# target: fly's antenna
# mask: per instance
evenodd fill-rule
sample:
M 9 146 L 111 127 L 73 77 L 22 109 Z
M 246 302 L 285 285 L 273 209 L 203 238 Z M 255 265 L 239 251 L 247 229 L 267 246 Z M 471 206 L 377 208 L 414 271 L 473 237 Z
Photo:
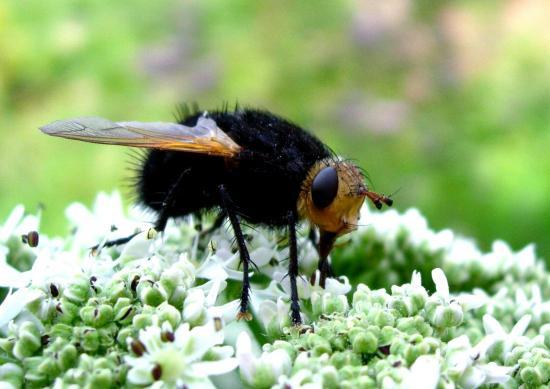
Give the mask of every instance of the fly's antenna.
M 375 206 L 377 209 L 381 209 L 383 205 L 384 204 L 390 207 L 393 205 L 393 200 L 391 197 L 392 195 L 388 196 L 367 190 L 364 194 L 368 197 Z

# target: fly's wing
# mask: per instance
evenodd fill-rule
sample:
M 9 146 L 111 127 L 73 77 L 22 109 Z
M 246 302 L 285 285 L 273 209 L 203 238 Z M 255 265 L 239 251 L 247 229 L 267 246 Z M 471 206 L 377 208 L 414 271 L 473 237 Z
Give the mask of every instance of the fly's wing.
M 214 120 L 205 116 L 200 116 L 195 126 L 191 127 L 176 123 L 154 122 L 113 122 L 107 119 L 96 117 L 79 118 L 56 121 L 39 128 L 41 131 L 49 135 L 95 143 L 180 151 L 191 152 L 227 157 L 232 157 L 240 151 L 241 147 L 219 128 Z

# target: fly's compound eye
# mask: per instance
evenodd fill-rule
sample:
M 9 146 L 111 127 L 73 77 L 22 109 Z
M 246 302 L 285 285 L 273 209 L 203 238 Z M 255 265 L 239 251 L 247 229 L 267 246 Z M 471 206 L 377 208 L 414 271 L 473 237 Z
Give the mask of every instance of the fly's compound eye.
M 320 209 L 326 208 L 328 206 L 332 203 L 338 191 L 338 175 L 336 169 L 333 167 L 326 167 L 319 172 L 314 179 L 311 188 L 312 199 L 315 206 Z

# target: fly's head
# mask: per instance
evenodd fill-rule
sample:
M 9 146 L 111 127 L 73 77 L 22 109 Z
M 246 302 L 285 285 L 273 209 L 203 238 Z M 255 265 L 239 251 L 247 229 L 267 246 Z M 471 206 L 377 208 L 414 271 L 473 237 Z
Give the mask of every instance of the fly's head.
M 312 167 L 303 183 L 298 201 L 298 209 L 301 217 L 306 218 L 320 229 L 320 250 L 322 258 L 328 256 L 335 240 L 339 236 L 349 233 L 357 228 L 361 207 L 366 197 L 370 199 L 379 210 L 384 204 L 391 206 L 393 202 L 390 198 L 376 193 L 369 190 L 365 182 L 365 178 L 359 169 L 353 164 L 347 161 L 328 159 L 317 163 Z

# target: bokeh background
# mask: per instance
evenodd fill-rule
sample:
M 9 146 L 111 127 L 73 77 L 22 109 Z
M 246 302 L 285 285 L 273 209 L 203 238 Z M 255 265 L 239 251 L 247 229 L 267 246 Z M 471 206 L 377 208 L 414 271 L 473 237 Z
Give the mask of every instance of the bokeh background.
M 550 257 L 550 4 L 547 0 L 455 1 L 408 0 L 308 1 L 272 0 L 201 1 L 147 0 L 111 2 L 81 1 L 7 0 L 0 2 L 0 221 L 4 219 L 16 203 L 24 203 L 31 213 L 44 204 L 42 230 L 55 236 L 67 233 L 63 210 L 73 200 L 90 204 L 98 191 L 118 188 L 128 194 L 128 152 L 122 148 L 73 142 L 44 136 L 36 128 L 59 118 L 82 116 L 104 116 L 115 120 L 170 121 L 179 102 L 195 102 L 211 110 L 226 102 L 268 108 L 310 129 L 340 154 L 355 158 L 369 173 L 378 191 L 395 194 L 396 208 L 418 207 L 436 229 L 450 227 L 462 234 L 472 236 L 486 249 L 495 238 L 505 239 L 516 249 L 535 241 L 541 256 Z

